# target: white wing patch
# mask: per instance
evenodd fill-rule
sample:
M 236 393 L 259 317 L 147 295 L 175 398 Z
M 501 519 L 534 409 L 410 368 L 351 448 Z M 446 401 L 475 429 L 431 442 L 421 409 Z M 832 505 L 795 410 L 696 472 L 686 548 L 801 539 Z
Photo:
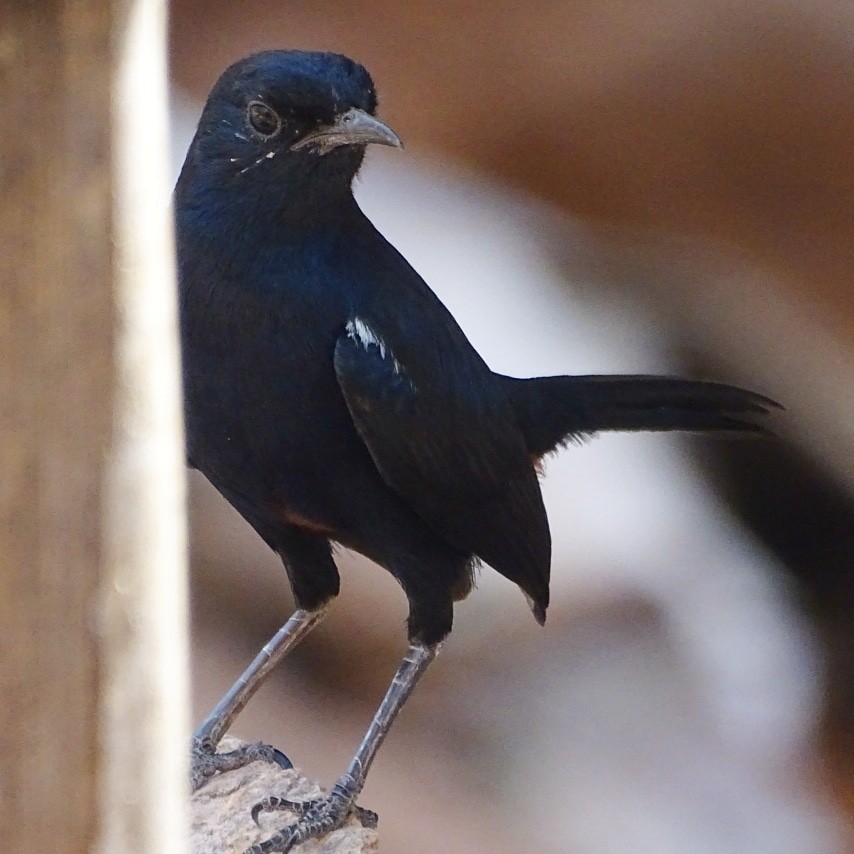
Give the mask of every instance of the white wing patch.
M 405 373 L 402 367 L 380 336 L 364 321 L 357 317 L 353 317 L 346 325 L 346 330 L 349 337 L 367 350 L 371 346 L 376 346 L 382 360 L 391 359 L 393 372 L 398 375 Z

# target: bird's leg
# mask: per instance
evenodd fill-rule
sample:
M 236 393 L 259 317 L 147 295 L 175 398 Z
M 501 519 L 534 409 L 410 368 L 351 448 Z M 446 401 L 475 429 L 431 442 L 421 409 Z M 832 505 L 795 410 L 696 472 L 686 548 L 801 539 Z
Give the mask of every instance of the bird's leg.
M 191 748 L 191 785 L 194 792 L 217 772 L 236 769 L 259 759 L 275 763 L 284 768 L 293 767 L 286 756 L 271 746 L 261 743 L 254 743 L 227 753 L 216 753 L 216 747 L 237 716 L 279 663 L 325 616 L 326 606 L 314 611 L 298 609 L 261 650 L 251 663 L 194 733 Z
M 364 826 L 376 827 L 376 814 L 356 806 L 355 802 L 364 785 L 368 771 L 378 750 L 390 728 L 418 681 L 438 652 L 440 645 L 412 644 L 403 659 L 382 702 L 345 774 L 334 784 L 326 797 L 303 804 L 279 798 L 269 798 L 253 807 L 252 815 L 255 820 L 261 811 L 283 809 L 295 812 L 299 817 L 295 823 L 286 827 L 269 839 L 248 849 L 247 854 L 268 854 L 272 852 L 289 852 L 297 845 L 309 839 L 321 836 L 341 826 L 350 814 L 354 814 Z

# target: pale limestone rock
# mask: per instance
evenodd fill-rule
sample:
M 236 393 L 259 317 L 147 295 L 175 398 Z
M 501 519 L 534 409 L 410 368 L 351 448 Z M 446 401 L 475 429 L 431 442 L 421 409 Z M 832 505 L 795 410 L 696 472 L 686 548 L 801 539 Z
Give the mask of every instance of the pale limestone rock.
M 266 812 L 259 815 L 260 829 L 252 820 L 250 812 L 253 806 L 267 796 L 273 795 L 297 801 L 307 800 L 322 795 L 323 791 L 318 785 L 302 777 L 297 770 L 284 770 L 265 762 L 255 762 L 243 768 L 217 775 L 193 795 L 191 803 L 192 834 L 191 839 L 193 854 L 242 854 L 249 846 L 265 839 L 297 818 L 291 812 Z M 352 817 L 345 826 L 318 840 L 310 840 L 297 848 L 293 854 L 366 854 L 379 851 L 377 830 L 365 829 Z M 220 750 L 229 750 L 240 745 L 239 741 L 226 737 L 220 746 Z

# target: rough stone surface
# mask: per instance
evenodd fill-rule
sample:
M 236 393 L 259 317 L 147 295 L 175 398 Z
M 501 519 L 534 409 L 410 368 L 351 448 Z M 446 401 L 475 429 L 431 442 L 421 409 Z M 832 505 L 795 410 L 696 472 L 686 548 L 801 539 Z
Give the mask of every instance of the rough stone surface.
M 295 814 L 288 812 L 266 812 L 259 815 L 260 829 L 252 820 L 250 812 L 253 806 L 267 796 L 272 795 L 298 801 L 311 799 L 324 794 L 320 786 L 302 777 L 296 769 L 286 771 L 265 762 L 255 762 L 240 769 L 216 775 L 192 796 L 192 854 L 243 854 L 248 847 L 267 838 L 286 825 L 296 820 Z M 379 851 L 377 831 L 360 827 L 352 817 L 345 826 L 318 840 L 311 840 L 298 847 L 297 854 L 362 854 Z M 242 743 L 226 737 L 219 748 L 224 751 L 233 749 Z

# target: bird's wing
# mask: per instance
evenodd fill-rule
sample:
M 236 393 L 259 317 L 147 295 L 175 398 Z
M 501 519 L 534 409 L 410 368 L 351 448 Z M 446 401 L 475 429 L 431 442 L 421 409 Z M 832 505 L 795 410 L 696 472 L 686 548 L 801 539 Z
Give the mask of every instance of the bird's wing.
M 361 319 L 352 318 L 335 346 L 335 368 L 338 381 L 358 432 L 386 483 L 397 492 L 433 530 L 447 541 L 478 556 L 521 587 L 529 597 L 535 616 L 542 621 L 548 601 L 550 535 L 536 474 L 509 406 L 500 394 L 490 394 L 481 387 L 485 379 L 466 367 L 467 352 L 455 359 L 453 341 L 448 352 L 437 340 L 433 353 L 400 355 L 392 340 Z

